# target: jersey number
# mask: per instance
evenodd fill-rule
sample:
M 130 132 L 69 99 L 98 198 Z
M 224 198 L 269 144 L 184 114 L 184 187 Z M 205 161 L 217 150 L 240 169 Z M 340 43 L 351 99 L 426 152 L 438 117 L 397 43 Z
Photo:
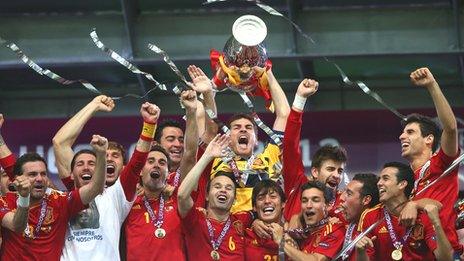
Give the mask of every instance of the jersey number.
M 230 250 L 233 251 L 236 249 L 235 242 L 233 241 L 233 237 L 231 236 L 230 235 L 228 245 Z
M 265 261 L 276 261 L 278 260 L 277 255 L 265 255 L 264 258 Z

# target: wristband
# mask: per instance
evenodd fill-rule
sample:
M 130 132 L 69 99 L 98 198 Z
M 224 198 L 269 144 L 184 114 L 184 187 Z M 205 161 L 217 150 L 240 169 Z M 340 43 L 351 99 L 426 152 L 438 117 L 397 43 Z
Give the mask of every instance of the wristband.
M 141 134 L 141 139 L 146 140 L 152 140 L 154 137 L 156 128 L 156 124 L 152 123 L 144 122 Z
M 304 108 L 307 98 L 301 96 L 297 94 L 296 93 L 293 103 L 293 107 L 294 107 L 302 111 L 304 110 Z
M 19 196 L 17 200 L 17 206 L 19 207 L 28 208 L 30 203 L 30 195 L 26 196 L 28 197 L 24 197 L 20 195 Z

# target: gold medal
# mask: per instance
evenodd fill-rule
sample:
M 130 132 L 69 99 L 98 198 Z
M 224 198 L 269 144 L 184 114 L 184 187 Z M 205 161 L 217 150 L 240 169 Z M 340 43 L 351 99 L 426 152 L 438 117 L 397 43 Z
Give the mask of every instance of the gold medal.
M 159 228 L 155 230 L 155 237 L 159 238 L 160 239 L 164 238 L 166 236 L 166 232 L 163 228 Z
M 395 249 L 391 254 L 392 259 L 395 260 L 401 260 L 402 258 L 402 253 L 400 249 Z
M 220 256 L 218 251 L 214 250 L 210 252 L 210 254 L 213 260 L 220 260 Z

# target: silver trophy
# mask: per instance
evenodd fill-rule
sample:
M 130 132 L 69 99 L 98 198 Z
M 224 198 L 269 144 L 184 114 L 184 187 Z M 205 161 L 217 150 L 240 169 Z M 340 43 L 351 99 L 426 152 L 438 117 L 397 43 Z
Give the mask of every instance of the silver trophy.
M 224 46 L 223 53 L 225 67 L 221 66 L 227 76 L 226 83 L 227 87 L 235 91 L 242 92 L 242 91 L 249 92 L 253 91 L 257 86 L 260 77 L 254 73 L 253 67 L 257 66 L 262 68 L 266 67 L 266 62 L 268 59 L 267 51 L 263 42 L 267 34 L 267 28 L 265 24 L 259 17 L 252 15 L 245 15 L 238 18 L 234 23 L 232 29 L 233 36 L 231 36 Z

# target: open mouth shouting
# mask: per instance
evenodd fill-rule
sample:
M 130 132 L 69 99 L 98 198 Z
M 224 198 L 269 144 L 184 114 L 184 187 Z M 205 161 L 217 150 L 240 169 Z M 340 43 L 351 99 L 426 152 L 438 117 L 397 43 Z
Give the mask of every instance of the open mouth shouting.
M 246 149 L 248 147 L 249 137 L 245 135 L 240 135 L 238 139 L 238 147 L 242 149 Z
M 108 163 L 106 169 L 106 174 L 109 175 L 107 174 L 111 175 L 115 173 L 115 167 L 113 163 Z
M 269 216 L 273 214 L 275 210 L 275 207 L 271 206 L 267 206 L 262 209 L 263 215 L 264 216 Z
M 154 179 L 156 179 L 160 178 L 161 175 L 159 171 L 154 171 L 150 172 L 150 177 Z
M 228 198 L 227 197 L 227 196 L 223 194 L 219 194 L 217 197 L 218 202 L 222 204 L 225 204 L 226 203 Z
M 403 152 L 409 148 L 410 146 L 411 145 L 407 142 L 402 142 L 401 144 L 402 152 Z
M 169 151 L 169 154 L 171 159 L 180 159 L 182 156 L 182 149 L 178 148 L 174 149 L 170 149 Z
M 90 173 L 84 173 L 81 177 L 84 181 L 88 181 L 91 180 L 92 176 Z

